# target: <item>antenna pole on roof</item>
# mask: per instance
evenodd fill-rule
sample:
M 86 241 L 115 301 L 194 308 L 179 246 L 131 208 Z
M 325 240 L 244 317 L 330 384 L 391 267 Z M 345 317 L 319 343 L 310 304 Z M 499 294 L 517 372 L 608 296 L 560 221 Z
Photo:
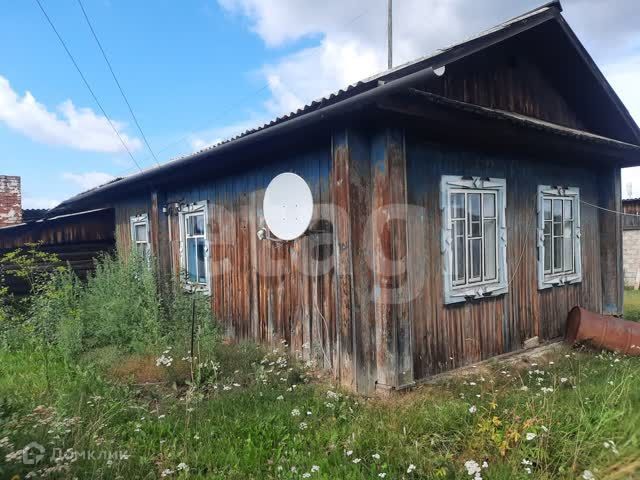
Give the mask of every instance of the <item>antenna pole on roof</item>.
M 392 43 L 392 17 L 393 5 L 392 7 L 393 0 L 388 0 L 388 33 L 387 31 L 388 37 L 388 69 L 391 69 L 393 65 L 392 56 L 392 50 L 393 52 Z

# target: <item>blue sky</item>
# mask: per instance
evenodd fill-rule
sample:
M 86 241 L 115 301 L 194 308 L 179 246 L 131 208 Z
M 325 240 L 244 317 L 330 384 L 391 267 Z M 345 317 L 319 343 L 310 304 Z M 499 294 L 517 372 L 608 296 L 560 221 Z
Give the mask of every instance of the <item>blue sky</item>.
M 314 98 L 385 68 L 384 32 L 386 0 L 329 0 L 322 2 L 307 0 L 203 0 L 140 2 L 117 0 L 83 0 L 84 6 L 154 151 L 161 161 L 190 152 L 290 110 Z M 93 185 L 137 170 L 106 122 L 34 0 L 7 3 L 0 18 L 0 143 L 3 147 L 0 174 L 22 175 L 24 207 L 47 207 Z M 404 62 L 461 39 L 532 7 L 539 2 L 502 0 L 396 0 L 395 41 L 397 62 Z M 564 3 L 566 16 L 637 119 L 640 115 L 640 95 L 636 86 L 640 75 L 640 33 L 635 24 L 640 9 L 631 1 L 570 0 Z M 41 0 L 46 10 L 70 49 L 111 119 L 115 121 L 138 163 L 144 168 L 154 164 L 100 53 L 76 0 Z M 640 175 L 630 172 L 626 181 L 640 179 Z

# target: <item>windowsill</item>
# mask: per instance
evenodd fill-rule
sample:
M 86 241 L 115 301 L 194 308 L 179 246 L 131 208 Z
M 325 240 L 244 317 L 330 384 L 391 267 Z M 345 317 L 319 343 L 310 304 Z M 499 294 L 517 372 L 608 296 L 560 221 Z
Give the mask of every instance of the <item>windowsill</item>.
M 197 293 L 203 293 L 208 295 L 210 293 L 210 289 L 209 285 L 201 284 L 194 284 L 189 282 L 185 282 L 183 281 L 182 285 L 184 289 L 190 292 Z
M 445 296 L 445 305 L 450 305 L 463 304 L 472 300 L 477 300 L 479 301 L 484 299 L 495 298 L 504 294 L 508 293 L 508 288 L 506 284 L 502 282 L 494 282 L 490 283 L 485 283 L 459 288 L 452 287 Z

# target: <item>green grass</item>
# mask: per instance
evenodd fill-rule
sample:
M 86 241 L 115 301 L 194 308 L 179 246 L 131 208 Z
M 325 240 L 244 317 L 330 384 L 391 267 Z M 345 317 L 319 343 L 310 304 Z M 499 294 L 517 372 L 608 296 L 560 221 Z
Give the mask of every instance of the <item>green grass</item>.
M 387 399 L 365 399 L 343 393 L 321 380 L 308 377 L 301 368 L 276 352 L 265 353 L 255 346 L 218 346 L 215 374 L 211 382 L 196 390 L 172 383 L 139 386 L 116 379 L 99 355 L 87 356 L 78 364 L 70 364 L 51 353 L 46 370 L 43 355 L 35 351 L 0 352 L 0 479 L 51 469 L 48 478 L 111 479 L 164 478 L 231 479 L 298 479 L 308 472 L 313 479 L 407 479 L 430 478 L 471 479 L 463 464 L 468 461 L 489 462 L 481 475 L 486 479 L 576 479 L 589 469 L 599 478 L 634 478 L 640 468 L 640 359 L 565 350 L 531 364 L 495 365 L 473 369 L 470 374 Z M 36 466 L 24 465 L 19 450 L 33 440 L 47 447 L 45 459 Z M 111 351 L 106 358 L 119 365 L 127 360 Z M 54 452 L 70 451 L 58 464 L 49 457 Z M 189 468 L 179 470 L 181 462 Z M 617 473 L 616 467 L 628 469 Z
M 640 290 L 625 289 L 624 294 L 624 318 L 630 320 L 636 321 L 640 321 Z

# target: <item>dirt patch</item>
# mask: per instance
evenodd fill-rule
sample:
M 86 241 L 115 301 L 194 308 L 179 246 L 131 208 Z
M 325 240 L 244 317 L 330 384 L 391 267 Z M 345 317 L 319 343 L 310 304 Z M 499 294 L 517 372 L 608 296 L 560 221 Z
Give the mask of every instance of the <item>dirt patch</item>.
M 183 384 L 190 376 L 189 368 L 187 362 L 178 362 L 168 367 L 156 364 L 156 356 L 150 355 L 129 355 L 108 371 L 108 376 L 114 380 L 121 383 L 138 384 L 157 384 L 172 383 Z

